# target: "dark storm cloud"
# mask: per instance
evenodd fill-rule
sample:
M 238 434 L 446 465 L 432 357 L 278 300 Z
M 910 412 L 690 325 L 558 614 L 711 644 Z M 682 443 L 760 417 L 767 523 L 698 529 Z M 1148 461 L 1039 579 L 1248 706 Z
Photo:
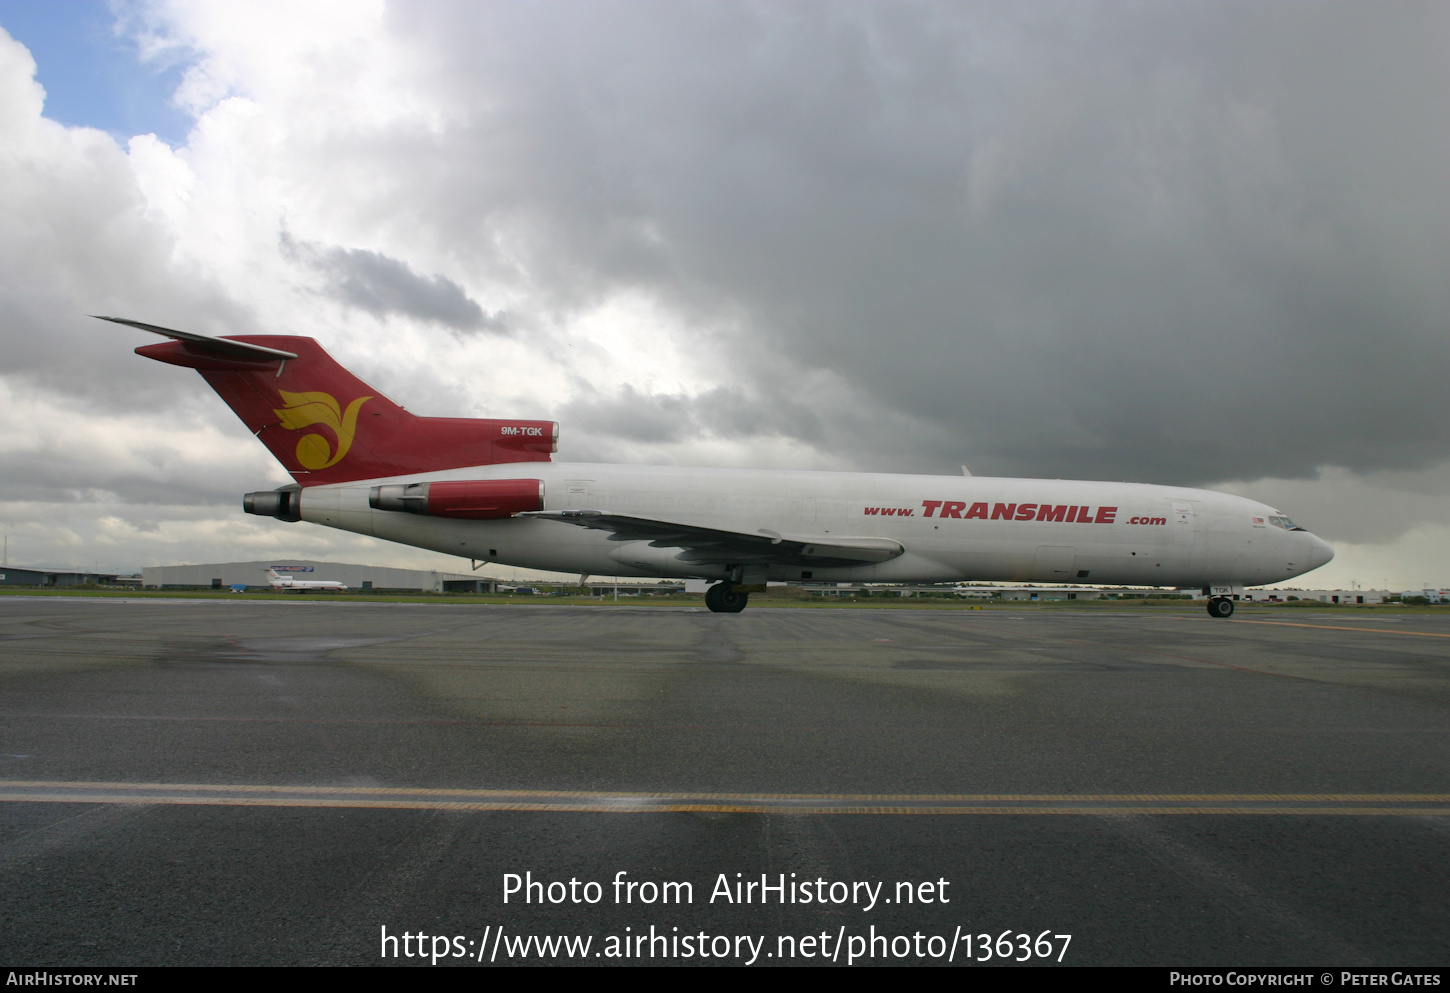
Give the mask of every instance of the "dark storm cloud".
M 327 295 L 343 303 L 382 318 L 395 315 L 404 315 L 444 325 L 458 331 L 507 331 L 502 315 L 488 313 L 457 283 L 441 275 L 422 277 L 402 261 L 374 251 L 300 244 L 284 234 L 281 243 L 285 254 L 304 259 L 327 278 Z
M 511 234 L 533 278 L 564 306 L 586 303 L 620 287 L 648 287 L 703 325 L 737 312 L 732 373 L 767 405 L 783 368 L 831 370 L 866 402 L 916 419 L 915 465 L 940 469 L 964 456 L 978 472 L 1209 482 L 1266 475 L 1309 476 L 1322 464 L 1365 470 L 1424 467 L 1450 457 L 1450 441 L 1428 413 L 1450 371 L 1450 211 L 1443 180 L 1450 163 L 1448 8 L 1427 4 L 821 4 L 591 3 L 396 5 L 392 23 L 426 52 L 459 123 L 434 153 L 427 201 L 414 204 L 432 226 L 463 240 L 485 230 Z

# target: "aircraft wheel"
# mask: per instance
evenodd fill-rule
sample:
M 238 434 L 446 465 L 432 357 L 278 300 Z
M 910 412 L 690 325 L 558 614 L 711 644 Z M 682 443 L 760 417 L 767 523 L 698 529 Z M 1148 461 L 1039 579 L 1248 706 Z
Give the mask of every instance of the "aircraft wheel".
M 720 601 L 725 612 L 742 612 L 748 604 L 748 593 L 738 591 L 728 587 L 721 593 Z
M 714 612 L 741 612 L 748 603 L 748 593 L 736 591 L 729 583 L 722 582 L 713 585 L 707 589 L 705 599 L 707 607 Z
M 1229 618 L 1234 612 L 1234 601 L 1227 598 L 1213 598 L 1209 600 L 1207 609 L 1210 616 L 1217 618 Z

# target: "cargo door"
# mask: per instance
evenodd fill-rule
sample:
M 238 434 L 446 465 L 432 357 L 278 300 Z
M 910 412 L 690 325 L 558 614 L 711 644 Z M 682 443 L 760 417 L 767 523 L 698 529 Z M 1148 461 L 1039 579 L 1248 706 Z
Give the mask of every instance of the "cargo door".
M 1059 582 L 1066 583 L 1074 576 L 1075 546 L 1037 546 L 1033 577 L 1036 581 Z

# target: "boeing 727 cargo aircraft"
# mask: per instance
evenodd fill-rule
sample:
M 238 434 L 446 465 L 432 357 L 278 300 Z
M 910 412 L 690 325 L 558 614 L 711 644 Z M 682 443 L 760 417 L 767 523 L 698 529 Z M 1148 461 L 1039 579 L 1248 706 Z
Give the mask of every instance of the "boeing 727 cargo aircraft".
M 1155 485 L 1062 480 L 554 463 L 559 425 L 549 421 L 422 417 L 411 414 L 346 371 L 311 338 L 281 335 L 208 337 L 118 318 L 103 318 L 173 339 L 135 349 L 144 357 L 197 370 L 292 475 L 295 484 L 244 495 L 244 511 L 294 522 L 305 521 L 478 560 L 555 572 L 716 580 L 705 599 L 713 612 L 738 612 L 768 580 L 919 583 L 993 581 L 1205 587 L 1211 616 L 1229 617 L 1242 587 L 1286 581 L 1331 561 L 1330 546 L 1268 505 L 1212 491 Z
M 287 592 L 300 592 L 319 591 L 342 592 L 350 589 L 340 581 L 324 580 L 301 580 L 289 575 L 285 576 L 279 575 L 275 569 L 270 568 L 266 571 L 271 588 L 276 591 Z

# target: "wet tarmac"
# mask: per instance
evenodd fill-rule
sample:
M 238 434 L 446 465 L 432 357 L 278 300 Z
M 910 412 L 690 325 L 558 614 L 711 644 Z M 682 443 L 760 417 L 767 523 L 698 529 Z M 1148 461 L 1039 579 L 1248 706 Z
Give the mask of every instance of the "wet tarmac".
M 965 964 L 999 956 L 1039 963 L 1172 965 L 1443 965 L 1450 953 L 1450 618 L 1357 611 L 1243 610 L 1230 622 L 1175 609 L 820 610 L 753 607 L 736 616 L 698 609 L 0 597 L 0 962 L 33 965 L 492 963 L 820 964 Z

